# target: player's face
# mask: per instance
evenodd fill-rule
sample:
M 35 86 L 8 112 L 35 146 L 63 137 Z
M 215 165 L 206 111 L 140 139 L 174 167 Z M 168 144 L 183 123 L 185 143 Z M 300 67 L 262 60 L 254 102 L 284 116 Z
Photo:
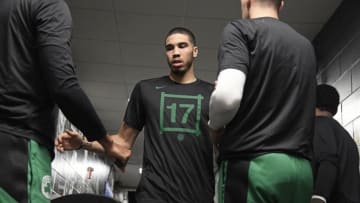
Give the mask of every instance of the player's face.
M 177 75 L 184 75 L 188 70 L 192 68 L 194 59 L 197 57 L 198 49 L 190 40 L 190 38 L 188 35 L 179 33 L 175 33 L 175 34 L 170 35 L 166 40 L 165 48 L 167 57 L 167 61 L 170 68 L 173 73 Z

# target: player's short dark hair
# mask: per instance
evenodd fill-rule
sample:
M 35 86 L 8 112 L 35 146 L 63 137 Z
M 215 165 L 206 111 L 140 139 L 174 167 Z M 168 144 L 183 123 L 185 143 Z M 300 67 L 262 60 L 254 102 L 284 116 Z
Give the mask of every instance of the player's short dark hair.
M 165 38 L 166 40 L 170 35 L 179 33 L 182 34 L 188 35 L 192 44 L 195 46 L 196 46 L 196 39 L 194 33 L 190 30 L 184 27 L 175 27 L 171 29 L 167 34 Z
M 317 86 L 316 91 L 316 107 L 320 109 L 321 110 L 327 111 L 333 114 L 334 116 L 337 112 L 337 111 L 339 103 L 339 94 L 336 89 L 332 86 L 325 84 L 321 84 Z

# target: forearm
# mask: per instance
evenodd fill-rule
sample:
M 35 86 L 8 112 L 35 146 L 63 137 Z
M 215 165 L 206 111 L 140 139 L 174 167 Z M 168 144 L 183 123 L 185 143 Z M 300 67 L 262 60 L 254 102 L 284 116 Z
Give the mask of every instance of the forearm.
M 105 153 L 105 151 L 103 147 L 99 142 L 95 141 L 90 142 L 86 140 L 84 140 L 81 146 L 81 148 L 86 150 L 98 153 Z
M 117 135 L 112 135 L 115 136 L 119 136 L 119 138 L 121 141 L 124 147 L 130 149 L 132 148 L 139 133 L 140 132 L 136 129 L 131 127 L 125 122 L 123 122 L 121 126 Z

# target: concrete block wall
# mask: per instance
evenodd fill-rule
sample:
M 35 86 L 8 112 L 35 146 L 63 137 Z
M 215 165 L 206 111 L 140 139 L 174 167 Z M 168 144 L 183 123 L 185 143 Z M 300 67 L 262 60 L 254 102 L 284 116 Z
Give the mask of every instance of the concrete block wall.
M 344 0 L 332 17 L 313 41 L 318 60 L 318 76 L 317 74 L 318 83 L 326 83 L 334 86 L 338 89 L 340 96 L 341 104 L 335 117 L 349 132 L 360 148 L 360 11 L 360 0 Z

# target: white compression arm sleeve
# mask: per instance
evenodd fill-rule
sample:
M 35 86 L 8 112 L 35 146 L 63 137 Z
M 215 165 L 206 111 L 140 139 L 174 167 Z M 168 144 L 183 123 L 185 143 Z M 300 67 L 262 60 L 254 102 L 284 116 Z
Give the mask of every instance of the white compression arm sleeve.
M 210 101 L 209 117 L 210 117 L 209 123 L 209 127 L 213 129 L 218 129 L 223 127 L 233 119 L 239 108 L 240 104 L 243 94 L 244 85 L 246 80 L 246 75 L 242 71 L 235 69 L 225 69 L 220 72 L 217 81 L 216 87 L 211 96 Z

